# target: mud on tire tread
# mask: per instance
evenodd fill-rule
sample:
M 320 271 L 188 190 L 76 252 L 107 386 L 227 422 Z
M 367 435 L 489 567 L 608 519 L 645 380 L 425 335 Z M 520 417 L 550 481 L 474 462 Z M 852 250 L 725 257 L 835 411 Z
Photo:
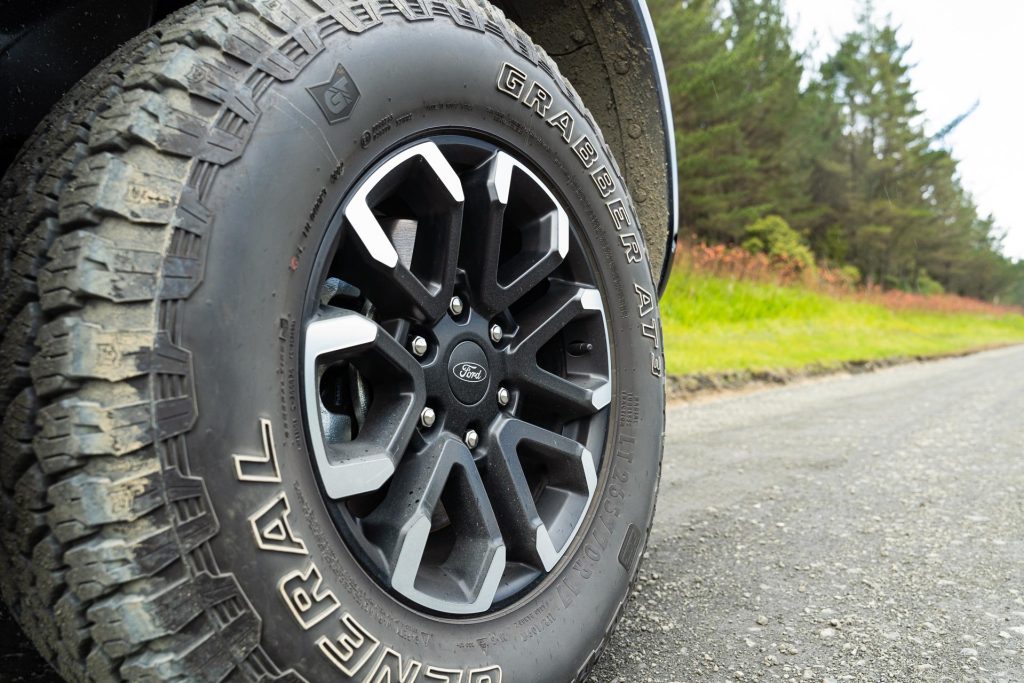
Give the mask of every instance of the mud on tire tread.
M 207 0 L 176 13 L 121 48 L 68 93 L 34 133 L 0 184 L 0 392 L 0 544 L 3 549 L 0 588 L 16 619 L 43 655 L 68 680 L 298 680 L 298 676 L 275 665 L 260 647 L 260 621 L 231 575 L 220 572 L 205 544 L 218 531 L 203 481 L 190 475 L 183 435 L 194 421 L 189 352 L 177 346 L 180 330 L 176 303 L 193 292 L 202 277 L 205 239 L 215 220 L 201 203 L 220 166 L 240 156 L 259 113 L 255 97 L 275 82 L 293 80 L 333 32 L 361 33 L 385 21 L 444 20 L 502 41 L 554 77 L 568 98 L 586 111 L 553 62 L 498 10 L 482 1 Z M 600 647 L 583 663 L 576 680 L 584 681 L 600 652 Z

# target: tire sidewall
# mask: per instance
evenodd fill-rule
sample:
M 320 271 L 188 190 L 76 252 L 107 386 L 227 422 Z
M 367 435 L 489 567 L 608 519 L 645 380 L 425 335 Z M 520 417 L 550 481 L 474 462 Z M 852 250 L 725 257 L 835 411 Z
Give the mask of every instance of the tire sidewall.
M 338 679 L 338 670 L 324 655 L 322 643 L 336 641 L 354 622 L 380 644 L 356 675 L 363 681 L 388 651 L 400 657 L 403 669 L 418 662 L 423 681 L 429 668 L 466 671 L 466 682 L 498 665 L 503 681 L 565 681 L 574 678 L 589 655 L 601 644 L 627 592 L 650 523 L 661 454 L 664 395 L 658 371 L 661 355 L 657 309 L 643 298 L 654 291 L 644 249 L 641 261 L 627 247 L 639 232 L 634 211 L 628 210 L 629 225 L 617 224 L 607 205 L 616 198 L 631 206 L 624 187 L 593 126 L 550 75 L 494 37 L 441 20 L 410 22 L 395 16 L 364 35 L 335 34 L 293 82 L 274 84 L 255 99 L 261 113 L 241 158 L 218 171 L 204 198 L 213 218 L 204 282 L 181 309 L 182 342 L 193 354 L 198 420 L 187 440 L 192 472 L 205 480 L 221 530 L 211 543 L 220 570 L 233 573 L 262 622 L 262 644 L 272 658 L 312 681 Z M 388 151 L 434 131 L 473 133 L 493 139 L 531 161 L 547 176 L 582 224 L 606 307 L 613 368 L 611 417 L 598 488 L 586 525 L 552 577 L 516 607 L 479 619 L 442 620 L 413 611 L 378 586 L 345 547 L 321 498 L 307 446 L 300 387 L 303 304 L 321 245 L 334 212 L 366 169 Z M 339 607 L 306 629 L 283 599 L 283 579 L 313 569 L 323 580 L 311 596 L 335 596 Z M 340 63 L 361 93 L 348 119 L 330 125 L 308 89 L 329 81 Z M 307 552 L 283 552 L 257 544 L 252 519 L 274 501 L 285 503 L 290 531 Z M 270 421 L 280 481 L 240 481 L 235 456 L 262 454 L 260 419 Z M 554 100 L 545 117 L 496 85 L 506 63 L 528 77 L 524 92 L 537 82 Z M 572 141 L 588 135 L 599 157 L 589 169 L 547 118 L 565 108 L 574 118 Z M 604 197 L 592 176 L 605 166 L 616 188 Z

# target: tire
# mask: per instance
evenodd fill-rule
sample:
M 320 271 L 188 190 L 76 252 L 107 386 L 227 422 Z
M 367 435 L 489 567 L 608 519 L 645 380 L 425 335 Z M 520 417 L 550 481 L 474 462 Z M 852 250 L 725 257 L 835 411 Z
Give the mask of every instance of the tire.
M 585 680 L 620 613 L 634 579 L 653 516 L 664 428 L 663 362 L 654 286 L 633 205 L 593 119 L 550 59 L 492 6 L 467 2 L 337 2 L 333 0 L 223 0 L 188 7 L 128 44 L 81 82 L 40 126 L 3 180 L 0 393 L 3 416 L 0 485 L 3 598 L 28 637 L 66 680 L 305 680 L 527 682 Z M 571 370 L 589 352 L 563 330 L 539 352 L 547 372 L 572 383 L 584 376 L 595 411 L 581 418 L 528 383 L 513 382 L 487 415 L 545 422 L 552 441 L 591 455 L 596 469 L 581 512 L 551 568 L 508 583 L 484 606 L 420 600 L 374 568 L 388 565 L 359 543 L 355 512 L 324 493 L 332 485 L 317 458 L 315 401 L 325 400 L 318 369 L 312 394 L 303 394 L 311 310 L 335 302 L 340 286 L 323 295 L 324 269 L 373 251 L 344 224 L 342 207 L 392 159 L 425 147 L 442 151 L 466 188 L 465 202 L 452 200 L 445 210 L 463 237 L 448 252 L 464 271 L 431 301 L 471 284 L 480 241 L 459 219 L 480 209 L 470 191 L 495 192 L 460 155 L 513 158 L 521 178 L 534 179 L 523 212 L 550 201 L 572 219 L 570 256 L 519 302 L 480 315 L 475 297 L 446 309 L 414 308 L 406 327 L 390 327 L 389 309 L 391 281 L 363 274 L 361 309 L 343 311 L 376 331 L 383 370 L 350 361 L 359 382 L 375 382 L 350 434 L 372 439 L 371 415 L 395 419 L 380 435 L 400 460 L 409 439 L 425 443 L 459 422 L 458 403 L 438 410 L 436 425 L 421 412 L 433 389 L 388 387 L 396 368 L 434 367 L 430 349 L 418 361 L 405 339 L 431 320 L 467 327 L 469 320 L 510 321 L 511 337 L 479 341 L 487 359 L 518 343 L 532 306 L 545 305 L 569 274 L 583 273 L 601 301 L 601 313 L 570 329 L 599 332 L 590 346 L 607 355 L 607 373 Z M 440 492 L 453 534 L 493 527 L 487 515 L 460 527 L 454 500 L 466 490 L 494 492 L 489 427 L 481 426 L 479 451 L 448 437 L 464 466 L 460 486 Z M 439 183 L 419 159 L 405 182 L 411 193 Z M 405 269 L 418 277 L 441 267 L 414 252 Z

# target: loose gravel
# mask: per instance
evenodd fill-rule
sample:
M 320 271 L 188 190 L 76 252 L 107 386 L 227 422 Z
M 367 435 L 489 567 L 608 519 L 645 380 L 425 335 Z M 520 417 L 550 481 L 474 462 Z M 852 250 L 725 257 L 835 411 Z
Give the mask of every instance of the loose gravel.
M 1024 348 L 1012 348 L 934 363 L 915 365 L 669 408 L 663 481 L 657 516 L 640 583 L 606 654 L 591 678 L 592 683 L 715 681 L 1024 681 Z

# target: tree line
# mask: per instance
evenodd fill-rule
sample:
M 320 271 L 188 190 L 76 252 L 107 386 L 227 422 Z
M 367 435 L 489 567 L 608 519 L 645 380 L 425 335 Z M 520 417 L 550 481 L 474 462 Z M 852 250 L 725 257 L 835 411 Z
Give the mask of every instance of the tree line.
M 877 19 L 869 2 L 862 6 L 858 25 L 820 65 L 810 65 L 806 55 L 796 51 L 783 0 L 649 0 L 666 68 L 678 142 L 681 231 L 707 241 L 731 244 L 760 244 L 749 232 L 769 217 L 779 217 L 798 234 L 818 262 L 854 273 L 863 283 L 926 293 L 945 291 L 978 298 L 1024 304 L 1024 262 L 1014 263 L 999 252 L 1001 235 L 992 216 L 983 216 L 960 182 L 956 162 L 944 139 L 970 112 L 931 135 L 926 134 L 911 77 L 907 49 L 891 19 Z

